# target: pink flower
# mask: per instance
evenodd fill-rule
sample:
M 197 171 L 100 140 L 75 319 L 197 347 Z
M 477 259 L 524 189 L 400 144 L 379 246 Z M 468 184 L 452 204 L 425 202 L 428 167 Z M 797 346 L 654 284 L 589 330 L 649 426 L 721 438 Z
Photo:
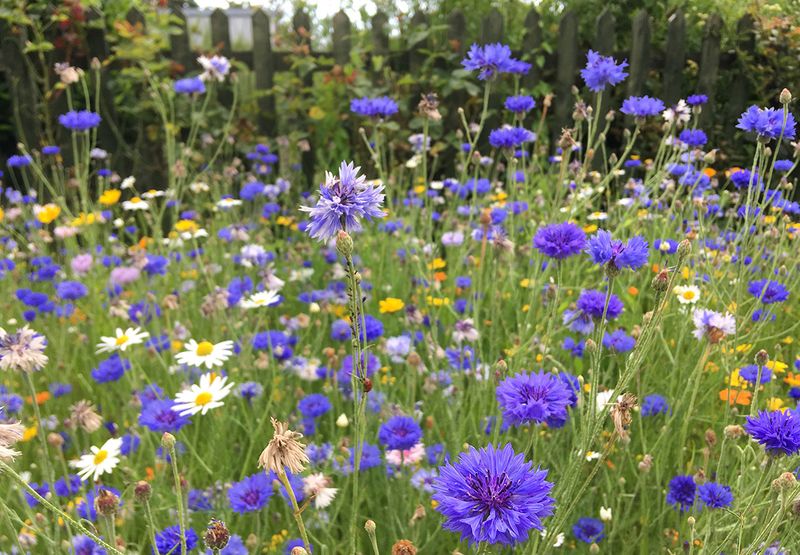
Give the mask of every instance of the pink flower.
M 110 282 L 114 285 L 124 286 L 137 280 L 140 276 L 140 271 L 138 268 L 121 266 L 113 269 L 110 275 Z
M 424 444 L 420 442 L 409 449 L 401 450 L 388 450 L 386 453 L 386 460 L 391 464 L 398 466 L 404 465 L 409 466 L 419 463 L 425 455 Z
M 78 275 L 83 275 L 87 274 L 91 267 L 93 262 L 93 257 L 87 253 L 77 255 L 73 258 L 70 264 L 73 272 Z

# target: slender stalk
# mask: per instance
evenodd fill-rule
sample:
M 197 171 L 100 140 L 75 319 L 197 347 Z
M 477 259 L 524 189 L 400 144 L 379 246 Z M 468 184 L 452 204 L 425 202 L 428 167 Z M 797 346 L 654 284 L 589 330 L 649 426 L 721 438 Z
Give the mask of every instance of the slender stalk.
M 293 515 L 299 529 L 300 534 L 306 550 L 310 555 L 311 551 L 311 548 L 302 516 L 302 512 L 298 504 L 292 487 L 285 472 L 282 468 L 278 475 L 279 479 L 283 485 L 289 497 L 293 510 Z
M 177 497 L 177 509 L 179 520 L 179 524 L 181 548 L 181 555 L 185 555 L 188 552 L 187 548 L 186 531 L 186 514 L 184 508 L 184 502 L 180 476 L 177 464 L 177 456 L 174 441 L 169 447 L 170 457 Z

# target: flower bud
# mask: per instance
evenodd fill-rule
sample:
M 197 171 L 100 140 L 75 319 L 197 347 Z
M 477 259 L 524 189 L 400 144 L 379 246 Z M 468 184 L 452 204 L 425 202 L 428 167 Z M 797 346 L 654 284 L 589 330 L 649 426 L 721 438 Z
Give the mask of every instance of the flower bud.
M 373 520 L 369 519 L 365 522 L 365 523 L 364 527 L 367 533 L 371 535 L 375 533 L 376 529 L 376 524 Z
M 176 443 L 176 439 L 173 435 L 168 432 L 164 432 L 162 436 L 161 443 L 164 448 L 168 450 L 172 450 Z
M 658 292 L 662 292 L 666 291 L 668 287 L 669 279 L 667 270 L 661 270 L 653 279 L 651 283 L 651 287 Z
M 727 439 L 735 440 L 741 438 L 745 433 L 743 428 L 739 425 L 729 425 L 724 428 L 724 434 Z
M 641 462 L 639 462 L 638 467 L 639 471 L 643 473 L 647 473 L 651 470 L 653 463 L 653 457 L 649 454 L 645 454 Z
M 136 501 L 141 502 L 145 502 L 149 500 L 151 496 L 152 492 L 151 486 L 148 482 L 141 480 L 134 485 L 134 497 Z
M 706 443 L 709 447 L 713 447 L 717 442 L 717 437 L 715 432 L 711 429 L 707 429 L 705 433 L 705 439 Z
M 304 547 L 300 546 L 295 546 L 290 553 L 290 555 L 308 555 L 308 553 L 305 549 Z
M 694 527 L 696 523 L 696 521 L 695 517 L 691 516 L 689 516 L 687 520 L 687 524 L 688 523 L 690 527 Z
M 678 257 L 681 261 L 688 257 L 691 253 L 692 249 L 691 242 L 687 239 L 683 239 L 679 244 L 677 250 Z
M 223 521 L 212 518 L 208 524 L 203 539 L 207 548 L 213 551 L 220 551 L 226 547 L 230 538 L 230 532 L 226 525 Z
M 345 428 L 349 425 L 349 421 L 345 413 L 343 413 L 337 418 L 336 422 L 336 426 L 340 428 Z
M 336 244 L 337 251 L 343 256 L 347 257 L 352 255 L 353 249 L 353 240 L 351 236 L 344 230 L 340 230 L 337 235 Z
M 785 491 L 791 489 L 796 485 L 797 481 L 795 475 L 791 472 L 784 472 L 777 478 L 772 482 L 772 489 L 777 492 Z
M 47 444 L 54 448 L 59 449 L 63 446 L 64 442 L 64 438 L 59 434 L 54 432 L 47 435 Z
M 790 103 L 792 99 L 792 95 L 788 88 L 783 88 L 779 96 L 779 99 L 780 103 L 785 105 Z
M 769 356 L 766 351 L 762 349 L 757 352 L 755 356 L 755 361 L 756 365 L 762 367 L 766 365 L 769 361 Z
M 105 517 L 113 517 L 117 512 L 119 505 L 119 497 L 111 491 L 103 489 L 100 489 L 97 496 L 94 501 L 95 509 L 97 513 Z

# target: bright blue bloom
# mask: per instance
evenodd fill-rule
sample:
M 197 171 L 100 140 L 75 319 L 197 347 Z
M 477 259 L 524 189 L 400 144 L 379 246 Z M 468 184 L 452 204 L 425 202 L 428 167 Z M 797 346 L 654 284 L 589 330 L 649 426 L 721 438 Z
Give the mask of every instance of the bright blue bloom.
M 599 519 L 587 517 L 581 517 L 573 526 L 572 530 L 575 537 L 580 541 L 590 544 L 600 542 L 604 537 L 604 523 Z
M 513 545 L 528 540 L 531 530 L 543 530 L 542 520 L 553 514 L 555 501 L 549 495 L 554 485 L 546 480 L 548 471 L 533 467 L 532 463 L 525 461 L 524 454 L 516 454 L 510 444 L 496 448 L 491 444 L 479 450 L 470 446 L 469 451 L 460 454 L 457 463 L 441 466 L 433 486 L 436 493 L 431 497 L 438 502 L 436 510 L 445 516 L 444 528 L 457 533 L 471 544 L 481 543 Z
M 41 151 L 43 155 L 52 156 L 52 155 L 56 155 L 60 153 L 60 147 L 52 145 L 47 145 L 49 146 L 44 146 Z
M 696 486 L 695 482 L 692 476 L 688 475 L 680 475 L 672 478 L 669 484 L 666 500 L 669 504 L 677 508 L 681 511 L 689 510 L 693 506 L 695 498 Z
M 563 350 L 569 351 L 571 356 L 577 358 L 582 358 L 584 352 L 585 346 L 585 341 L 580 339 L 577 343 L 572 337 L 568 336 L 564 340 L 562 346 Z
M 533 240 L 533 246 L 543 254 L 551 258 L 558 259 L 563 259 L 579 253 L 584 249 L 586 242 L 586 237 L 584 231 L 578 226 L 572 223 L 564 222 L 564 223 L 548 225 L 537 230 Z
M 514 149 L 527 142 L 535 141 L 536 136 L 534 133 L 521 127 L 516 127 L 504 126 L 490 132 L 489 139 L 490 145 L 495 148 Z
M 770 304 L 778 302 L 783 302 L 787 300 L 789 296 L 789 292 L 784 285 L 776 281 L 765 279 L 749 282 L 748 289 L 749 293 L 764 304 Z
M 504 418 L 507 424 L 516 426 L 532 422 L 539 423 L 566 422 L 567 409 L 572 399 L 572 392 L 565 382 L 554 374 L 541 372 L 535 373 L 520 373 L 503 380 L 496 388 L 496 397 Z
M 46 498 L 50 490 L 50 486 L 46 483 L 39 484 L 35 482 L 30 482 L 28 485 L 42 497 Z M 25 490 L 23 490 L 24 496 L 28 505 L 31 507 L 35 507 L 39 504 L 38 500 Z
M 584 314 L 595 320 L 601 320 L 605 314 L 605 318 L 608 320 L 616 319 L 622 312 L 624 308 L 622 301 L 613 293 L 609 296 L 607 308 L 605 305 L 607 293 L 598 290 L 588 289 L 581 292 L 576 303 L 577 308 Z
M 751 186 L 755 186 L 760 189 L 763 188 L 764 183 L 757 169 L 755 175 L 752 175 L 750 169 L 739 169 L 730 175 L 731 180 L 737 188 L 748 188 Z
M 620 110 L 622 113 L 640 118 L 658 115 L 664 110 L 665 106 L 661 100 L 647 96 L 638 97 L 632 96 L 624 100 Z
M 127 370 L 131 368 L 131 364 L 128 360 L 120 358 L 119 353 L 114 353 L 105 360 L 100 362 L 96 368 L 92 369 L 91 374 L 92 378 L 98 383 L 106 383 L 119 380 Z
M 272 484 L 265 472 L 258 472 L 257 473 L 246 477 L 239 482 L 233 483 L 228 492 L 228 498 L 231 509 L 236 513 L 241 514 L 261 510 L 268 504 L 273 492 Z
M 364 97 L 351 100 L 350 107 L 351 111 L 359 115 L 378 118 L 385 118 L 398 113 L 398 105 L 394 100 L 387 96 L 373 98 Z
M 298 410 L 307 418 L 317 418 L 327 413 L 331 410 L 332 406 L 329 400 L 325 395 L 319 394 L 308 394 L 298 402 Z
M 73 537 L 72 542 L 72 552 L 76 555 L 106 555 L 107 553 L 106 549 L 100 546 L 93 540 L 87 536 L 82 534 Z
M 419 443 L 423 434 L 422 430 L 415 420 L 408 416 L 397 415 L 391 418 L 380 426 L 378 437 L 381 443 L 391 450 L 397 449 L 404 450 L 409 449 Z
M 587 63 L 584 69 L 581 70 L 581 75 L 588 88 L 593 92 L 599 92 L 605 89 L 609 85 L 613 86 L 623 81 L 629 74 L 623 70 L 629 65 L 625 59 L 619 64 L 611 56 L 603 56 L 596 52 L 590 49 L 587 54 Z
M 519 71 L 523 69 L 511 55 L 511 51 L 509 47 L 500 43 L 481 45 L 473 44 L 468 52 L 466 57 L 461 62 L 463 67 L 469 71 L 478 71 L 478 78 L 481 80 L 493 79 L 503 73 L 510 73 Z
M 292 551 L 295 547 L 304 547 L 304 541 L 300 538 L 295 538 L 287 541 L 283 549 L 284 555 L 291 555 Z
M 713 482 L 706 482 L 697 488 L 698 497 L 704 504 L 707 508 L 714 509 L 724 508 L 731 505 L 733 501 L 733 496 L 729 486 L 723 485 Z
M 9 168 L 18 167 L 25 167 L 29 166 L 32 162 L 32 158 L 28 155 L 13 155 L 8 158 L 6 163 Z M 7 192 L 8 195 L 10 188 Z
M 179 94 L 201 94 L 206 92 L 206 89 L 203 80 L 198 77 L 190 77 L 178 80 L 174 84 L 174 91 Z
M 526 95 L 521 95 L 517 96 L 510 96 L 505 99 L 504 105 L 506 109 L 518 115 L 522 115 L 535 108 L 536 104 L 535 100 L 531 97 Z
M 791 112 L 787 112 L 785 117 L 782 109 L 768 108 L 760 108 L 752 104 L 740 117 L 736 128 L 752 133 L 756 134 L 760 140 L 767 141 L 781 137 L 790 140 L 795 138 L 796 126 L 795 119 Z
M 365 182 L 365 177 L 358 175 L 359 167 L 354 167 L 353 163 L 342 162 L 338 178 L 327 172 L 325 184 L 320 185 L 318 201 L 314 207 L 301 206 L 301 211 L 310 213 L 310 221 L 307 230 L 311 237 L 325 241 L 335 236 L 340 229 L 349 232 L 361 230 L 360 218 L 371 220 L 385 215 L 381 207 L 384 200 L 383 185 L 374 186 Z
M 679 135 L 679 140 L 684 143 L 692 147 L 703 147 L 707 142 L 707 136 L 704 131 L 697 129 L 684 129 Z
M 63 300 L 77 300 L 88 295 L 88 287 L 82 283 L 77 281 L 65 281 L 56 285 L 56 293 L 59 298 Z
M 670 239 L 656 239 L 654 242 L 653 247 L 656 251 L 667 254 L 673 254 L 677 252 L 678 242 L 674 240 Z
M 788 159 L 778 159 L 773 166 L 776 171 L 783 172 L 788 172 L 792 168 L 794 164 L 792 160 Z
M 259 383 L 251 381 L 249 382 L 245 382 L 240 384 L 237 389 L 238 393 L 241 397 L 249 402 L 251 402 L 253 398 L 260 397 L 263 393 L 263 386 Z
M 640 236 L 636 236 L 630 239 L 626 245 L 620 241 L 612 239 L 611 233 L 600 228 L 596 234 L 589 238 L 586 251 L 594 263 L 601 265 L 607 265 L 612 269 L 617 270 L 627 268 L 635 270 L 646 264 L 648 260 L 648 243 Z
M 602 340 L 603 346 L 618 353 L 624 353 L 632 350 L 636 342 L 634 338 L 630 336 L 622 329 L 618 329 L 610 334 L 606 332 Z
M 175 433 L 184 426 L 190 423 L 188 416 L 183 416 L 173 410 L 174 402 L 170 399 L 158 400 L 148 403 L 142 407 L 138 420 L 139 426 L 144 426 L 154 432 L 158 432 L 162 433 L 166 432 Z
M 79 111 L 70 111 L 59 116 L 59 123 L 64 127 L 73 131 L 85 131 L 97 127 L 100 123 L 102 118 L 99 114 L 86 110 Z
M 740 377 L 753 384 L 757 383 L 759 368 L 757 365 L 747 365 L 740 368 L 739 373 Z M 772 378 L 772 369 L 765 367 L 761 367 L 761 378 L 760 383 L 763 384 L 770 382 Z
M 159 554 L 176 553 L 181 553 L 181 537 L 179 525 L 175 525 L 166 528 L 155 535 L 156 547 Z M 198 537 L 195 531 L 191 527 L 184 530 L 187 547 L 187 552 L 191 552 L 198 544 Z M 155 549 L 151 549 L 152 555 L 156 555 Z
M 641 406 L 641 417 L 655 416 L 661 414 L 667 414 L 669 411 L 669 406 L 667 400 L 664 396 L 657 394 L 651 394 L 644 397 Z
M 704 104 L 708 102 L 708 96 L 701 94 L 694 94 L 696 95 L 691 95 L 687 97 L 686 101 L 688 105 L 693 106 L 699 106 Z
M 756 417 L 748 416 L 745 425 L 745 429 L 757 442 L 763 446 L 769 455 L 776 456 L 781 454 L 792 455 L 800 450 L 800 419 L 794 411 L 759 411 Z
M 77 494 L 81 488 L 82 482 L 79 476 L 75 474 L 76 475 L 69 475 L 68 480 L 63 477 L 58 479 L 53 486 L 53 490 L 58 497 L 70 497 Z

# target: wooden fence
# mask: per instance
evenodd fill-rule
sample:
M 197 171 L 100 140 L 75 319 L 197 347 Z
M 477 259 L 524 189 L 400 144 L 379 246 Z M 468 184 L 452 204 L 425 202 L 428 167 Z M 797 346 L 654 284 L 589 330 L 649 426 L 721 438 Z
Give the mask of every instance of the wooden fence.
M 687 22 L 682 10 L 675 11 L 666 22 L 666 40 L 662 48 L 652 44 L 651 32 L 654 22 L 645 10 L 633 15 L 631 49 L 623 53 L 616 48 L 616 20 L 607 9 L 595 21 L 593 37 L 579 37 L 579 13 L 566 11 L 560 19 L 557 36 L 547 41 L 556 46 L 550 55 L 542 48 L 545 34 L 539 13 L 532 8 L 524 20 L 525 32 L 521 45 L 511 45 L 517 55 L 530 60 L 539 55 L 545 56 L 543 67 L 534 66 L 522 82 L 528 88 L 543 79 L 552 85 L 555 95 L 551 131 L 556 132 L 569 121 L 573 103 L 571 88 L 580 83 L 579 72 L 585 61 L 585 50 L 590 47 L 604 54 L 628 59 L 630 76 L 615 95 L 653 94 L 672 104 L 682 96 L 695 93 L 707 94 L 712 101 L 706 113 L 715 112 L 714 102 L 723 98 L 725 105 L 716 107 L 720 117 L 728 120 L 741 112 L 749 98 L 747 79 L 733 79 L 723 92 L 717 90 L 720 71 L 744 72 L 746 56 L 740 54 L 754 50 L 754 20 L 748 14 L 737 23 L 739 42 L 735 50 L 721 53 L 720 38 L 723 23 L 719 14 L 712 14 L 706 19 L 700 52 L 687 52 Z M 256 89 L 269 90 L 274 86 L 276 73 L 291 70 L 290 53 L 273 49 L 270 17 L 261 10 L 232 10 L 228 12 L 218 9 L 210 13 L 206 24 L 213 50 L 244 63 L 254 72 Z M 1 28 L 3 68 L 10 79 L 15 112 L 22 124 L 17 136 L 28 144 L 38 144 L 36 114 L 32 101 L 37 97 L 21 56 L 25 34 Z M 371 56 L 384 56 L 393 69 L 417 74 L 425 61 L 425 50 L 430 46 L 428 38 L 406 50 L 390 50 L 386 15 L 378 11 L 371 19 Z M 454 11 L 447 17 L 446 44 L 462 55 L 472 43 L 504 42 L 504 20 L 498 9 L 492 9 L 483 20 L 479 38 L 466 36 L 466 17 L 461 11 Z M 209 48 L 198 47 L 188 20 L 199 21 L 197 10 L 182 10 L 178 2 L 170 4 L 172 12 L 181 21 L 186 32 L 170 36 L 170 51 L 163 54 L 194 72 L 198 50 L 208 52 Z M 334 16 L 330 51 L 309 51 L 309 56 L 330 58 L 334 64 L 344 65 L 350 61 L 352 25 L 347 15 L 341 11 Z M 277 118 L 275 96 L 265 95 L 259 99 L 259 130 L 269 137 L 276 133 Z M 88 28 L 89 58 L 96 57 L 102 60 L 110 55 L 103 28 Z M 299 41 L 308 44 L 309 15 L 299 10 L 291 20 Z M 699 64 L 696 82 L 686 82 L 685 71 L 689 58 Z M 304 154 L 304 170 L 310 179 L 314 174 L 314 154 L 312 150 Z M 100 133 L 106 149 L 114 148 L 115 139 L 105 123 Z M 427 14 L 415 13 L 410 20 L 411 29 L 428 23 Z M 134 8 L 126 16 L 130 23 L 144 25 L 144 16 Z M 115 117 L 113 103 L 106 102 L 103 107 L 104 122 Z M 313 75 L 305 75 L 304 84 L 312 84 Z M 319 70 L 329 70 L 331 65 L 319 64 Z M 237 40 L 248 32 L 250 41 Z

